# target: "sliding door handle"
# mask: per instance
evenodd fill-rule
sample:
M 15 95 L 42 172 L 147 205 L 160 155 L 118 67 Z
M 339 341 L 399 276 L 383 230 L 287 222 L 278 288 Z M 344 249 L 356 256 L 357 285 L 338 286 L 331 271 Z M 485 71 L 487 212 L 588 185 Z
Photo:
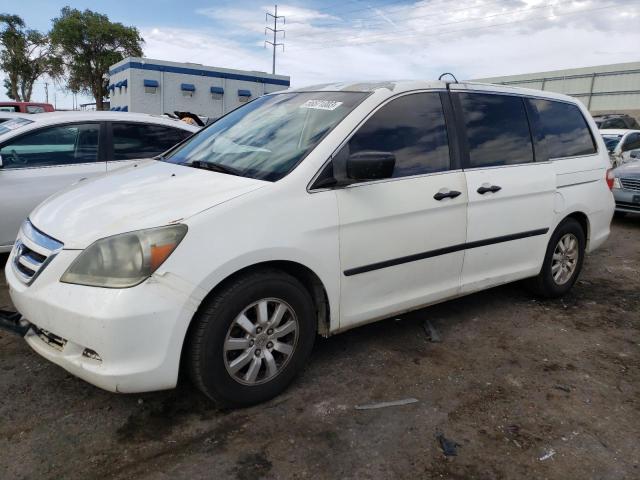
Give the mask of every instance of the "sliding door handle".
M 443 189 L 442 190 L 436 193 L 433 197 L 435 200 L 440 201 L 446 198 L 455 198 L 462 194 L 461 193 L 461 192 L 453 190 Z
M 484 195 L 485 194 L 489 192 L 495 193 L 501 190 L 501 187 L 496 185 L 491 185 L 487 183 L 485 183 L 477 189 L 477 193 Z

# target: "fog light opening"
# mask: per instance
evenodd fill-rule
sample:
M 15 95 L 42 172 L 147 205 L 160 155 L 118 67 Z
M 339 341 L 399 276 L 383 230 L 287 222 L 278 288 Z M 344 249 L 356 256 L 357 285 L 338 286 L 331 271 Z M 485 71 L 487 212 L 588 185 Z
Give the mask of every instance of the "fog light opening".
M 87 348 L 85 348 L 82 354 L 83 356 L 91 359 L 97 361 L 102 362 L 102 360 L 98 353 L 91 349 Z

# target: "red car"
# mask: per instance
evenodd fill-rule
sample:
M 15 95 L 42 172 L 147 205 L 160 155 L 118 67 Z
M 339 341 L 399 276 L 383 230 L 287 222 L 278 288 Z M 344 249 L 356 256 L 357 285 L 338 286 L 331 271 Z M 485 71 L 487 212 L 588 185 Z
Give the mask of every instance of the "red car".
M 55 111 L 54 107 L 50 104 L 46 103 L 28 102 L 15 102 L 11 101 L 9 102 L 0 102 L 0 111 L 5 111 L 25 113 L 38 113 L 51 112 Z

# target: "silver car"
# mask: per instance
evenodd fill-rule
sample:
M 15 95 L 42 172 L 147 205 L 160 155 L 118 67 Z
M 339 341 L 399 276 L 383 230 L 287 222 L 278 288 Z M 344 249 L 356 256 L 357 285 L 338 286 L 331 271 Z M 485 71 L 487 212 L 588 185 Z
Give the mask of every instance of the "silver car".
M 122 167 L 137 159 L 157 156 L 200 129 L 177 120 L 143 114 L 124 112 L 95 112 L 57 112 L 28 115 L 10 119 L 0 124 L 0 253 L 10 251 L 21 224 L 38 204 L 54 193 L 80 180 Z
M 613 192 L 616 203 L 616 214 L 636 213 L 640 213 L 640 159 L 624 164 L 613 171 L 615 176 Z

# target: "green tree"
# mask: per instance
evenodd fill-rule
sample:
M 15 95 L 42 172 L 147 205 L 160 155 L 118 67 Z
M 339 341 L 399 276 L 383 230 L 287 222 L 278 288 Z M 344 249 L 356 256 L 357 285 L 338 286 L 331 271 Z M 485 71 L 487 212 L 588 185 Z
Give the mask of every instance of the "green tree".
M 111 22 L 107 16 L 88 10 L 81 11 L 67 6 L 62 9 L 59 17 L 54 19 L 50 36 L 52 45 L 60 62 L 64 65 L 68 90 L 77 93 L 89 93 L 94 97 L 98 111 L 103 108 L 103 99 L 107 93 L 108 81 L 106 77 L 110 66 L 128 56 L 142 56 L 142 46 L 143 40 L 138 30 L 134 27 L 128 27 L 116 22 Z
M 58 60 L 53 57 L 48 36 L 35 30 L 27 29 L 24 20 L 16 15 L 0 14 L 0 68 L 8 75 L 4 82 L 8 97 L 17 101 L 30 101 L 35 81 L 44 74 L 55 76 L 60 73 L 60 66 Z

